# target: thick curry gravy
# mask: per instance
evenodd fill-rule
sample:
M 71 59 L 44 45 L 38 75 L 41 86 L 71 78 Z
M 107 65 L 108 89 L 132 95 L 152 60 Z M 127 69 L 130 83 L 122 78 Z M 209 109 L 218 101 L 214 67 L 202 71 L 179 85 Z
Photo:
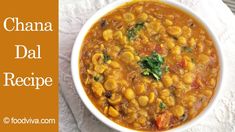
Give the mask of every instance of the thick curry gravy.
M 166 4 L 154 1 L 139 1 L 126 4 L 112 11 L 95 23 L 86 36 L 80 54 L 79 67 L 81 80 L 87 94 L 97 109 L 110 119 L 119 124 L 126 127 L 137 130 L 155 131 L 156 130 L 167 130 L 178 126 L 194 118 L 207 106 L 214 92 L 217 83 L 220 66 L 214 43 L 203 26 L 196 20 L 186 13 L 180 10 Z

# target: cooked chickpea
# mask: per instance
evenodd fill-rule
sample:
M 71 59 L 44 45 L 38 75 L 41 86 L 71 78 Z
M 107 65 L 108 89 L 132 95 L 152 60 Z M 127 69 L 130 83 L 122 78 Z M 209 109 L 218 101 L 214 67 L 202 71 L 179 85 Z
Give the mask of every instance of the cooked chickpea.
M 120 31 L 116 31 L 114 34 L 114 38 L 118 40 L 122 40 L 123 38 L 123 33 Z
M 149 101 L 149 98 L 146 96 L 140 96 L 138 99 L 138 101 L 141 107 L 142 105 L 143 107 L 147 105 Z
M 165 19 L 163 23 L 165 26 L 169 26 L 173 25 L 173 22 L 171 20 L 167 19 Z
M 213 93 L 211 90 L 207 89 L 208 90 L 204 90 L 203 92 L 207 97 L 211 97 Z
M 182 29 L 183 31 L 182 35 L 187 38 L 190 38 L 192 35 L 192 29 L 186 26 L 185 25 Z
M 181 81 L 180 80 L 176 86 L 177 89 L 185 89 L 185 84 Z
M 109 115 L 113 117 L 118 117 L 119 116 L 119 112 L 114 108 L 111 106 L 110 105 L 108 112 Z
M 123 46 L 125 47 L 125 51 L 135 52 L 135 50 L 132 46 L 128 45 Z
M 151 35 L 155 35 L 155 34 L 159 33 L 160 30 L 162 26 L 160 22 L 158 21 L 154 21 L 148 24 L 146 24 L 147 30 Z
M 157 106 L 161 105 L 159 104 L 163 102 L 162 99 L 158 98 L 156 100 Z
M 179 105 L 175 105 L 177 106 L 173 107 L 173 110 L 172 108 L 174 116 L 179 117 L 180 117 L 184 114 L 184 110 L 185 111 L 183 106 Z
M 192 95 L 188 95 L 190 96 L 187 96 L 187 98 L 185 98 L 186 103 L 191 107 L 193 106 L 193 105 L 196 101 L 196 97 Z
M 102 85 L 102 84 L 98 82 L 94 82 L 92 85 L 92 90 L 96 95 L 100 97 L 101 95 L 102 97 L 102 95 L 105 91 L 105 90 Z
M 186 84 L 182 81 L 181 81 L 176 85 L 176 89 L 177 88 L 175 92 L 177 94 L 175 95 L 179 97 L 181 94 L 188 92 L 191 88 L 191 85 Z
M 113 68 L 120 68 L 120 64 L 116 61 L 111 61 L 110 66 Z
M 138 86 L 137 84 L 136 91 L 137 94 L 142 94 L 146 92 L 146 89 L 144 84 L 139 84 Z
M 91 70 L 90 71 L 88 68 L 87 73 L 93 76 L 95 76 L 97 73 L 95 71 Z
M 145 13 L 141 13 L 138 17 L 139 21 L 142 21 L 143 22 L 147 20 L 148 19 L 148 15 Z
M 132 99 L 131 102 L 131 103 L 135 108 L 139 108 L 139 105 L 136 99 Z
M 153 88 L 155 88 L 159 90 L 163 88 L 163 86 L 162 82 L 158 81 L 159 82 L 154 82 L 151 84 L 151 88 L 155 89 Z
M 141 13 L 143 10 L 143 6 L 137 6 L 136 5 L 135 10 L 137 13 Z
M 172 75 L 172 79 L 174 84 L 177 84 L 179 81 L 179 77 L 176 75 Z
M 197 111 L 193 108 L 189 110 L 189 114 L 191 117 L 195 117 L 197 113 Z
M 166 34 L 166 28 L 164 26 L 160 25 L 160 28 L 158 33 L 162 35 Z
M 112 76 L 112 80 L 113 78 L 116 82 L 116 83 L 118 82 L 114 79 L 119 79 L 122 75 L 122 73 L 120 69 L 115 69 L 109 68 L 113 70 L 111 71 L 110 75 L 110 79 Z
M 167 47 L 170 49 L 171 49 L 175 47 L 175 43 L 170 39 L 169 38 L 166 42 Z
M 209 102 L 205 101 L 202 102 L 202 107 L 206 107 L 207 106 Z M 210 99 L 210 97 L 206 97 L 209 99 Z
M 131 107 L 131 106 L 127 108 L 127 113 L 133 113 L 137 111 L 135 107 Z
M 184 55 L 183 58 L 186 62 L 186 63 L 191 62 L 191 58 L 187 55 Z
M 123 79 L 118 82 L 123 86 L 126 87 L 130 86 L 129 85 L 129 83 L 125 80 Z M 124 90 L 125 90 L 125 88 L 121 88 Z
M 163 100 L 164 99 L 169 96 L 170 96 L 170 90 L 168 89 L 164 89 L 160 92 L 160 96 Z
M 209 86 L 215 87 L 216 83 L 216 79 L 215 78 L 211 78 L 209 84 L 211 85 Z
M 182 34 L 182 29 L 180 27 L 176 26 L 171 26 L 169 27 L 168 27 L 166 31 L 167 31 L 167 33 L 173 36 L 178 37 Z
M 141 126 L 140 124 L 135 122 L 136 123 L 133 123 L 134 128 L 138 129 L 142 127 Z
M 177 55 L 176 54 L 175 59 L 177 62 L 182 61 L 183 57 L 181 55 Z
M 187 41 L 185 37 L 181 36 L 179 37 L 177 43 L 178 41 L 178 44 L 182 46 L 182 45 L 186 45 Z
M 150 104 L 154 102 L 155 98 L 155 93 L 153 92 L 152 91 L 149 95 L 149 102 Z
M 149 84 L 151 83 L 151 80 L 149 78 L 145 77 L 143 77 L 142 81 L 144 82 L 142 83 Z
M 202 53 L 204 51 L 204 47 L 202 43 L 200 41 L 197 45 L 197 49 L 199 53 Z
M 122 98 L 122 96 L 118 94 L 112 94 L 112 96 L 109 100 L 108 98 L 109 103 L 111 103 L 113 105 L 119 104 L 121 102 Z
M 127 51 L 125 53 L 124 51 L 121 55 L 122 62 L 123 61 L 127 63 L 129 63 L 133 61 L 134 60 L 134 56 L 131 52 Z
M 173 84 L 173 83 L 172 79 L 169 74 L 167 74 L 163 76 L 162 79 L 162 80 L 164 84 L 164 86 L 169 87 Z
M 196 43 L 195 37 L 194 39 L 193 37 L 189 39 L 188 43 L 190 47 L 195 47 Z
M 104 50 L 105 49 L 104 44 L 101 44 L 100 46 L 100 50 Z
M 128 115 L 127 121 L 128 123 L 132 123 L 136 120 L 138 115 L 136 114 L 138 113 L 133 113 L 135 112 L 131 113 Z
M 126 89 L 124 94 L 127 99 L 130 100 L 134 99 L 135 97 L 135 93 L 134 92 L 131 88 L 127 88 L 129 89 Z
M 116 58 L 121 49 L 119 46 L 112 46 L 110 47 L 109 47 L 107 52 L 111 57 Z
M 199 57 L 199 62 L 205 65 L 209 63 L 210 59 L 209 56 L 208 56 L 204 54 L 200 54 Z
M 108 64 L 109 64 L 113 61 L 109 60 L 105 62 L 107 63 Z
M 175 104 L 175 100 L 173 96 L 170 96 L 168 97 L 164 100 L 168 107 L 169 106 L 174 106 Z
M 156 106 L 159 106 L 156 108 L 156 112 L 159 113 L 161 109 L 159 108 L 161 107 L 159 107 L 161 103 L 163 103 L 162 99 L 158 98 L 156 98 Z
M 117 82 L 113 79 L 109 79 L 105 81 L 104 86 L 106 90 L 110 90 L 113 91 L 117 90 L 118 87 Z
M 147 110 L 143 109 L 140 109 L 138 112 L 139 115 L 141 116 L 148 117 L 149 116 Z
M 112 29 L 106 29 L 103 33 L 103 37 L 105 41 L 108 41 L 113 39 L 113 33 Z
M 138 112 L 139 115 L 141 116 L 148 117 L 148 112 L 144 109 L 140 109 Z
M 103 65 L 95 65 L 95 66 L 94 70 L 98 73 L 103 73 L 105 71 L 106 67 Z
M 116 15 L 115 14 L 114 19 L 119 20 L 123 19 L 122 18 L 120 15 Z
M 102 53 L 95 53 L 92 57 L 92 62 L 94 65 L 101 64 L 103 63 L 104 57 Z
M 191 84 L 192 83 L 194 79 L 194 75 L 191 73 L 186 73 L 185 75 L 184 73 L 183 80 L 184 82 L 188 84 Z
M 180 46 L 176 46 L 172 49 L 171 53 L 175 55 L 177 55 L 181 54 L 181 50 Z
M 170 20 L 174 20 L 175 16 L 173 15 L 167 15 L 166 17 Z
M 135 20 L 135 17 L 133 13 L 127 12 L 129 13 L 125 13 L 124 12 L 123 17 L 126 22 L 131 22 Z
M 137 119 L 137 123 L 138 122 L 143 126 L 145 126 L 147 121 L 146 117 L 142 116 L 141 116 Z
M 108 106 L 105 106 L 104 110 L 104 114 L 107 114 L 108 112 Z
M 139 56 L 135 56 L 135 60 L 138 62 L 140 59 L 140 57 Z
M 128 38 L 126 37 L 128 36 L 123 36 L 123 38 L 121 42 L 123 43 L 121 44 L 128 44 L 129 42 Z
M 101 106 L 105 106 L 106 104 L 106 97 L 102 96 L 98 99 L 97 104 Z
M 195 64 L 191 62 L 188 62 L 186 66 L 187 70 L 192 71 L 195 69 Z

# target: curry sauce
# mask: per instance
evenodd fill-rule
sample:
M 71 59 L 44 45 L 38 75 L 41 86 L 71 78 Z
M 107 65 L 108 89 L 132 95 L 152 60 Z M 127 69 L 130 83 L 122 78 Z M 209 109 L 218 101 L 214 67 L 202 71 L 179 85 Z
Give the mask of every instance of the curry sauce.
M 85 37 L 82 48 L 80 52 L 79 68 L 81 81 L 87 94 L 97 109 L 110 119 L 123 126 L 133 129 L 146 131 L 167 130 L 178 126 L 196 117 L 208 104 L 214 93 L 218 78 L 218 74 L 220 69 L 217 53 L 214 43 L 204 27 L 194 18 L 181 10 L 163 3 L 155 1 L 137 1 L 128 3 L 113 10 L 94 24 Z

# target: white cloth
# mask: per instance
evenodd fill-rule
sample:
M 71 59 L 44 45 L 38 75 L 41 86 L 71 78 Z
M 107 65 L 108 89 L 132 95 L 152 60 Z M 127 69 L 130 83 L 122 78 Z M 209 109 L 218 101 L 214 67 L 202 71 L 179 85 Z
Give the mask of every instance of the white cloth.
M 73 84 L 70 67 L 70 59 L 72 47 L 79 31 L 88 18 L 98 10 L 114 0 L 60 0 L 59 7 L 59 47 L 59 83 L 60 89 L 59 112 L 60 121 L 59 122 L 59 130 L 62 132 L 75 132 L 79 131 L 86 132 L 110 132 L 114 131 L 106 126 L 93 116 L 86 108 L 80 99 Z M 225 75 L 222 96 L 211 113 L 208 114 L 205 119 L 198 124 L 187 130 L 187 132 L 202 132 L 206 131 L 211 132 L 235 132 L 235 57 L 235 17 L 226 5 L 220 0 L 176 0 L 179 2 L 184 4 L 202 16 L 209 24 L 219 39 L 222 50 L 224 54 L 225 64 Z

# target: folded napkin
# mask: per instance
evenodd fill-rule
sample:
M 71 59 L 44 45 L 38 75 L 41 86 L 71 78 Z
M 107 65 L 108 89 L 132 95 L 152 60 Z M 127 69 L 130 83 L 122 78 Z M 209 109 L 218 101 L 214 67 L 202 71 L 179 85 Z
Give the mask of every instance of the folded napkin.
M 102 123 L 91 114 L 84 105 L 78 95 L 72 80 L 70 65 L 70 58 L 73 45 L 77 35 L 78 35 L 79 31 L 88 18 L 96 12 L 97 10 L 114 1 L 115 0 L 60 0 L 59 7 L 59 85 L 60 89 L 59 98 L 59 130 L 62 132 L 75 132 L 79 131 L 86 132 L 112 132 L 113 130 Z M 224 55 L 225 63 L 225 71 L 224 84 L 222 90 L 222 95 L 212 112 L 207 115 L 204 120 L 185 131 L 192 132 L 203 132 L 207 131 L 220 132 L 230 132 L 235 131 L 235 56 L 235 17 L 226 5 L 220 0 L 176 0 L 179 2 L 187 6 L 204 18 L 218 37 Z

